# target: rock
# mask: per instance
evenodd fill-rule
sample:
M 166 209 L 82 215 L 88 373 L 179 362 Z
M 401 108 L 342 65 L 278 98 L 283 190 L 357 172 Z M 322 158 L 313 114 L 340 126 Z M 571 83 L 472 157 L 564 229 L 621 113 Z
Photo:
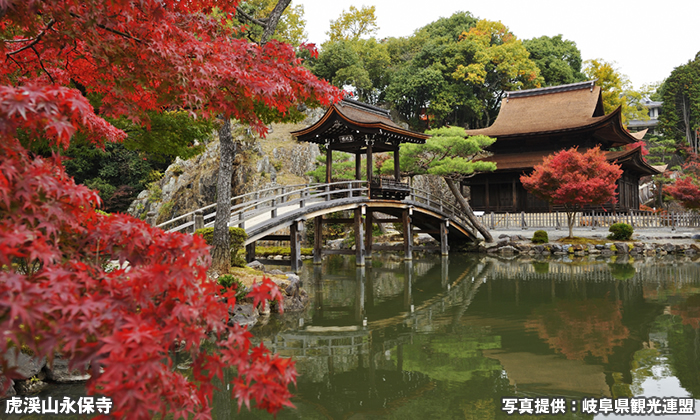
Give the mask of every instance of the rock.
M 664 245 L 663 244 L 663 249 L 668 253 L 673 253 L 677 250 L 676 249 L 675 245 L 668 243 Z
M 505 254 L 512 254 L 519 253 L 519 251 L 515 248 L 513 246 L 507 245 L 509 246 L 504 246 L 500 248 L 499 247 L 499 252 Z
M 286 274 L 282 271 L 278 269 L 273 269 L 275 270 L 271 270 L 268 274 L 275 275 L 282 275 Z
M 17 373 L 24 379 L 28 379 L 40 373 L 46 362 L 46 357 L 39 359 L 33 356 L 20 352 L 15 346 L 5 353 L 4 358 L 7 362 L 10 368 L 16 367 Z
M 605 257 L 608 257 L 613 255 L 615 253 L 610 249 L 604 249 L 600 252 L 600 256 L 601 255 Z
M 259 315 L 259 311 L 251 304 L 237 304 L 233 309 L 229 309 L 229 313 L 231 316 L 229 321 L 229 325 L 237 324 L 244 327 L 252 326 L 257 322 Z
M 63 359 L 55 358 L 52 366 L 46 365 L 45 367 L 47 378 L 52 381 L 61 383 L 80 382 L 87 381 L 91 376 L 87 370 L 87 365 L 84 370 L 79 369 L 69 370 L 69 360 Z
M 605 249 L 605 245 L 601 244 L 596 244 L 594 249 L 601 250 Z
M 326 248 L 334 250 L 345 249 L 345 240 L 343 239 L 337 239 L 333 240 L 330 240 L 326 242 Z
M 299 296 L 301 284 L 300 277 L 295 274 L 289 274 L 287 279 L 289 282 L 288 286 L 284 289 L 287 296 Z
M 540 253 L 544 252 L 545 248 L 543 245 L 538 245 L 534 246 L 534 251 L 538 253 Z
M 696 240 L 700 240 L 700 234 L 693 234 L 691 237 L 691 239 Z
M 257 270 L 261 271 L 265 271 L 265 266 L 260 262 L 256 260 L 255 260 L 245 265 L 248 267 Z
M 617 254 L 629 254 L 629 247 L 627 243 L 621 242 L 616 242 L 618 243 L 614 243 L 614 245 L 616 249 Z
M 563 250 L 562 246 L 561 246 L 557 244 L 552 244 L 551 247 L 550 246 L 552 252 L 561 252 Z
M 7 385 L 5 381 L 9 380 L 9 386 L 4 392 L 0 391 L 0 399 L 9 398 L 14 396 L 18 394 L 17 393 L 14 387 L 15 383 L 14 381 L 10 379 L 6 379 L 4 376 L 0 376 L 0 390 L 4 389 Z
M 24 380 L 22 381 L 17 381 L 15 385 L 15 389 L 18 395 L 25 395 L 36 394 L 47 388 L 50 385 L 42 380 Z
M 498 240 L 499 239 L 509 238 L 509 235 L 505 234 L 501 234 L 498 236 Z
M 498 248 L 505 246 L 509 243 L 509 240 L 503 239 L 504 240 L 499 240 L 497 243 L 497 247 L 500 247 Z

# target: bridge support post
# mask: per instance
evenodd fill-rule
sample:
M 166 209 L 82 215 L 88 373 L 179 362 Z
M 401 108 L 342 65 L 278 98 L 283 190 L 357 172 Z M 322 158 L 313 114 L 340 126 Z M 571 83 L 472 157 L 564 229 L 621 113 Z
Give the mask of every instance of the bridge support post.
M 372 258 L 372 249 L 373 239 L 372 235 L 373 231 L 373 212 L 368 208 L 367 208 L 365 220 L 365 258 L 370 259 Z
M 355 305 L 355 320 L 357 324 L 361 325 L 364 318 L 364 298 L 365 268 L 363 267 L 356 267 L 356 282 Z
M 365 267 L 365 258 L 364 235 L 363 220 L 362 216 L 364 211 L 365 211 L 365 207 L 361 207 L 354 210 L 354 224 L 355 236 L 356 258 L 356 266 Z
M 322 229 L 323 221 L 323 215 L 314 218 L 314 240 L 313 263 L 314 265 L 318 265 L 322 264 L 322 251 L 323 239 L 322 235 L 323 233 Z
M 404 258 L 406 260 L 412 260 L 412 252 L 413 246 L 412 229 L 411 220 L 412 210 L 411 208 L 403 210 L 402 216 L 403 232 L 404 240 L 404 249 L 405 253 Z
M 413 261 L 404 261 L 404 305 L 405 309 L 411 313 L 413 312 L 412 296 L 413 268 Z
M 449 276 L 449 260 L 447 256 L 442 256 L 441 259 L 441 284 L 444 289 L 448 286 Z
M 302 220 L 295 220 L 290 227 L 290 247 L 291 271 L 295 272 L 299 272 L 301 268 L 301 236 Z
M 448 235 L 449 220 L 442 220 L 440 224 L 440 239 L 441 255 L 446 256 L 449 254 Z
M 245 246 L 247 247 L 246 248 L 246 262 L 248 263 L 252 262 L 255 258 L 256 252 L 256 243 L 255 241 Z

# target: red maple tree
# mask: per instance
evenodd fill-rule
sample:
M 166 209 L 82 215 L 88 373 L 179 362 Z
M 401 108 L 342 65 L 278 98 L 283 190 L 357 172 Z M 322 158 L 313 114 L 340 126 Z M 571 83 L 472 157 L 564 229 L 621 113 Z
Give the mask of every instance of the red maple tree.
M 609 202 L 616 203 L 616 182 L 622 174 L 620 166 L 607 161 L 604 154 L 598 146 L 583 153 L 578 152 L 577 148 L 563 150 L 546 157 L 542 163 L 534 167 L 534 171 L 528 175 L 522 175 L 520 179 L 523 185 L 529 192 L 554 204 L 564 206 L 566 212 L 569 231 L 569 237 L 573 237 L 573 226 L 576 213 L 587 205 L 601 205 Z
M 688 157 L 683 167 L 683 172 L 684 176 L 675 180 L 672 184 L 665 185 L 663 190 L 665 194 L 675 200 L 679 201 L 685 208 L 695 210 L 700 210 L 700 155 L 692 153 L 688 148 Z
M 240 405 L 250 403 L 273 412 L 290 405 L 288 385 L 296 378 L 292 361 L 273 356 L 263 346 L 251 348 L 249 333 L 240 327 L 227 328 L 228 306 L 216 296 L 219 287 L 205 276 L 210 260 L 209 249 L 198 236 L 165 233 L 127 215 L 98 215 L 99 199 L 95 192 L 76 184 L 64 171 L 58 156 L 48 159 L 34 157 L 20 145 L 19 136 L 30 141 L 46 138 L 50 144 L 66 148 L 77 130 L 96 144 L 122 140 L 126 135 L 100 117 L 125 115 L 147 124 L 147 111 L 177 106 L 199 115 L 218 115 L 248 123 L 264 135 L 266 120 L 284 115 L 300 102 L 327 104 L 341 93 L 305 70 L 290 46 L 274 41 L 259 45 L 238 38 L 229 23 L 238 1 L 206 0 L 53 0 L 0 0 L 0 53 L 5 59 L 0 72 L 0 215 L 0 355 L 13 346 L 25 346 L 40 356 L 68 358 L 73 366 L 90 366 L 89 392 L 113 397 L 115 417 L 151 419 L 154 413 L 171 413 L 176 418 L 211 419 L 212 381 L 225 367 L 237 368 L 232 393 Z M 168 353 L 176 347 L 190 354 L 193 362 L 190 377 L 174 370 Z M 279 290 L 267 279 L 254 289 L 255 300 L 279 298 Z M 11 378 L 15 374 L 0 357 L 0 375 Z M 206 339 L 214 344 L 214 351 L 200 346 Z M 100 103 L 98 114 L 86 97 Z M 108 261 L 119 260 L 119 267 L 110 267 Z

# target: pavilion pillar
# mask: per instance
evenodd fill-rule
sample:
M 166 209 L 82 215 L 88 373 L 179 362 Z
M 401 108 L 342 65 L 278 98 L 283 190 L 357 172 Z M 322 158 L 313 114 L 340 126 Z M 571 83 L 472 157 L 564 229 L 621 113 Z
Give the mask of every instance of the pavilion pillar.
M 355 237 L 356 259 L 356 266 L 360 267 L 364 267 L 365 265 L 364 230 L 363 227 L 363 216 L 362 218 L 363 207 L 359 207 L 354 210 L 354 223 Z
M 396 181 L 399 182 L 400 180 L 400 172 L 399 151 L 399 147 L 398 144 L 394 153 L 394 176 Z
M 314 218 L 314 240 L 313 263 L 315 265 L 322 265 L 322 248 L 323 242 L 322 233 L 323 217 L 324 216 L 320 215 Z
M 372 177 L 373 162 L 372 155 L 372 150 L 373 140 L 367 140 L 367 147 L 366 154 L 367 152 L 366 162 L 367 180 L 368 190 L 371 189 Z M 371 198 L 370 194 L 367 195 Z
M 359 181 L 360 179 L 361 181 L 361 153 L 356 153 L 355 156 L 355 179 Z
M 365 218 L 365 258 L 370 259 L 372 258 L 372 250 L 373 236 L 372 238 L 373 230 L 373 213 L 371 209 L 367 207 Z
M 404 240 L 404 248 L 405 254 L 404 259 L 408 261 L 412 260 L 412 251 L 413 245 L 412 234 L 411 217 L 412 209 L 404 209 L 402 215 L 403 232 Z
M 332 150 L 330 146 L 330 143 L 327 143 L 326 146 L 327 155 L 326 158 L 326 183 L 331 183 L 332 181 Z

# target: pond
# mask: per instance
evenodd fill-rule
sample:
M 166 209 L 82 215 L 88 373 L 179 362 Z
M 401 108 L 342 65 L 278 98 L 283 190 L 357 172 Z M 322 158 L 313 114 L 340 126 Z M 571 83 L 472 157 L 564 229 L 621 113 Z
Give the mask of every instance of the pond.
M 642 260 L 580 259 L 503 259 L 452 254 L 450 258 L 430 257 L 407 262 L 388 256 L 369 260 L 366 268 L 356 268 L 353 258 L 332 255 L 320 266 L 305 264 L 300 276 L 311 300 L 305 312 L 274 317 L 253 331 L 272 351 L 295 359 L 299 375 L 293 403 L 297 408 L 280 411 L 278 419 L 466 419 L 545 418 L 578 419 L 640 418 L 622 414 L 625 402 L 631 411 L 662 412 L 661 419 L 700 419 L 700 262 L 668 257 Z M 226 390 L 214 394 L 214 419 L 273 419 L 268 413 L 240 411 Z M 81 384 L 54 387 L 43 394 L 61 398 L 85 393 Z M 20 418 L 47 418 L 29 415 Z M 234 373 L 225 372 L 229 381 Z
M 279 419 L 509 419 L 508 410 L 523 418 L 633 418 L 624 411 L 626 403 L 629 413 L 664 413 L 662 419 L 688 419 L 700 416 L 700 264 L 687 260 L 654 258 L 644 261 L 591 259 L 529 260 L 452 255 L 449 260 L 438 257 L 407 262 L 390 258 L 373 258 L 366 268 L 356 268 L 352 258 L 332 256 L 321 266 L 305 265 L 301 277 L 310 296 L 309 308 L 299 315 L 285 316 L 282 331 L 265 335 L 266 328 L 260 329 L 265 343 L 274 351 L 295 359 L 299 377 L 293 401 L 297 409 L 280 412 Z M 272 418 L 264 413 L 238 413 L 225 392 L 215 395 L 215 418 Z

